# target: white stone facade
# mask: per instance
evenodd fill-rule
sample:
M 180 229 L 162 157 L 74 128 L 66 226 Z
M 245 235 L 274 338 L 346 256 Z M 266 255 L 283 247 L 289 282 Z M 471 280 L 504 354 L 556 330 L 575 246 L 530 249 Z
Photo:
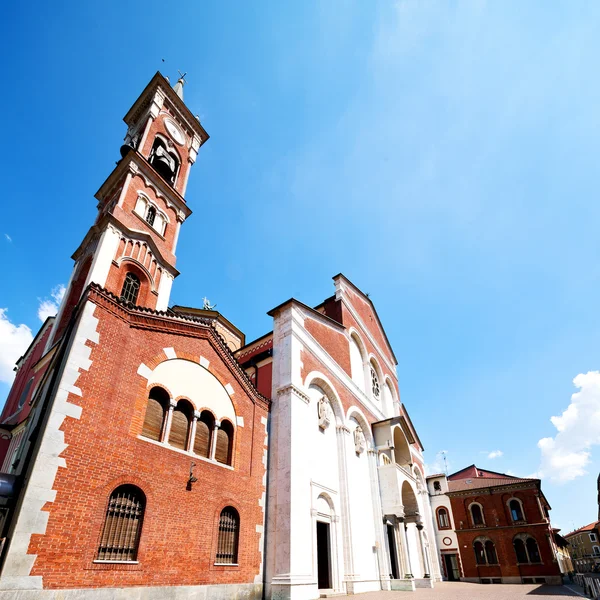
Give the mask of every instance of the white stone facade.
M 415 439 L 410 444 L 401 427 L 410 428 L 405 418 L 398 415 L 398 406 L 389 390 L 378 406 L 357 388 L 357 381 L 363 382 L 367 375 L 352 378 L 336 364 L 317 339 L 307 331 L 306 322 L 320 318 L 298 303 L 291 302 L 274 313 L 272 410 L 271 414 L 265 570 L 266 598 L 304 600 L 319 598 L 321 593 L 356 593 L 384 589 L 414 589 L 416 579 L 428 584 L 441 579 L 431 509 L 423 472 L 422 454 Z M 310 358 L 323 366 L 306 374 L 304 362 Z M 397 461 L 394 452 L 394 434 L 399 445 Z M 359 359 L 355 348 L 351 354 L 354 365 Z M 344 332 L 349 346 L 353 338 Z M 323 324 L 335 330 L 335 324 Z

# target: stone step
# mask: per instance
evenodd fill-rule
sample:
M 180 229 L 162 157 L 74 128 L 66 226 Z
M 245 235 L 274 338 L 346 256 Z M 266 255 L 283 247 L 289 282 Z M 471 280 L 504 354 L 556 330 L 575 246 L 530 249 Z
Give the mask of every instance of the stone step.
M 322 589 L 324 590 L 319 590 L 320 596 L 320 598 L 328 598 L 344 596 L 346 594 L 343 592 L 337 592 L 333 590 Z

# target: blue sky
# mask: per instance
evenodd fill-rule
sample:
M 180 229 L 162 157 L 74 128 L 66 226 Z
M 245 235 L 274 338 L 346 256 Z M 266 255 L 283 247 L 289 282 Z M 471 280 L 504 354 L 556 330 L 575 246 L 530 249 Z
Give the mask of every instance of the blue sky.
M 13 3 L 5 8 L 0 38 L 4 83 L 4 142 L 0 147 L 3 188 L 0 252 L 4 275 L 0 299 L 0 396 L 6 396 L 11 365 L 29 334 L 39 328 L 38 309 L 68 279 L 72 265 L 70 257 L 95 217 L 94 194 L 114 165 L 125 130 L 121 118 L 157 69 L 174 79 L 178 68 L 187 72 L 186 101 L 210 134 L 191 176 L 186 198 L 194 212 L 181 231 L 172 303 L 198 306 L 205 295 L 251 338 L 270 330 L 268 310 L 291 296 L 315 305 L 334 291 L 330 277 L 341 271 L 373 298 L 397 355 L 401 394 L 425 446 L 428 463 L 435 469 L 443 449 L 453 470 L 470 464 L 523 476 L 541 473 L 555 524 L 566 530 L 597 518 L 596 481 L 600 460 L 600 376 L 592 374 L 577 379 L 582 391 L 572 402 L 575 376 L 599 370 L 600 214 L 597 186 L 600 128 L 600 84 L 598 76 L 600 5 L 594 2 L 451 2 L 406 1 L 254 2 L 242 3 L 178 2 L 176 11 L 164 2 Z

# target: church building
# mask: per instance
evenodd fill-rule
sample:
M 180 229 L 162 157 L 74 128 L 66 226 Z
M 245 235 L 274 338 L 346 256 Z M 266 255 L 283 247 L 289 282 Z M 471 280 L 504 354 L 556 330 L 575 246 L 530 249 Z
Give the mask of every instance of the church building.
M 430 586 L 441 577 L 434 523 L 425 476 L 422 443 L 400 398 L 394 353 L 371 299 L 342 274 L 333 277 L 333 294 L 314 308 L 292 298 L 269 311 L 273 330 L 249 343 L 241 330 L 206 302 L 199 308 L 169 305 L 180 229 L 192 212 L 185 198 L 189 173 L 209 135 L 183 101 L 184 79 L 173 86 L 157 72 L 124 117 L 127 130 L 119 161 L 96 194 L 99 214 L 73 255 L 73 272 L 58 315 L 47 320 L 18 365 L 16 379 L 0 419 L 0 513 L 1 519 L 0 598 L 47 599 L 101 599 L 118 598 L 223 598 L 307 600 L 330 594 Z

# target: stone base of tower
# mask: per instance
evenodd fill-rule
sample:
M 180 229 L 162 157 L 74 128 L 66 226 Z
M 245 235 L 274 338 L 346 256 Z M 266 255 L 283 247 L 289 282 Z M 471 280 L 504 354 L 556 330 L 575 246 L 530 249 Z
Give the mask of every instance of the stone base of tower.
M 262 584 L 225 584 L 219 585 L 140 587 L 112 588 L 36 590 L 12 590 L 0 591 L 0 600 L 160 600 L 262 600 Z

